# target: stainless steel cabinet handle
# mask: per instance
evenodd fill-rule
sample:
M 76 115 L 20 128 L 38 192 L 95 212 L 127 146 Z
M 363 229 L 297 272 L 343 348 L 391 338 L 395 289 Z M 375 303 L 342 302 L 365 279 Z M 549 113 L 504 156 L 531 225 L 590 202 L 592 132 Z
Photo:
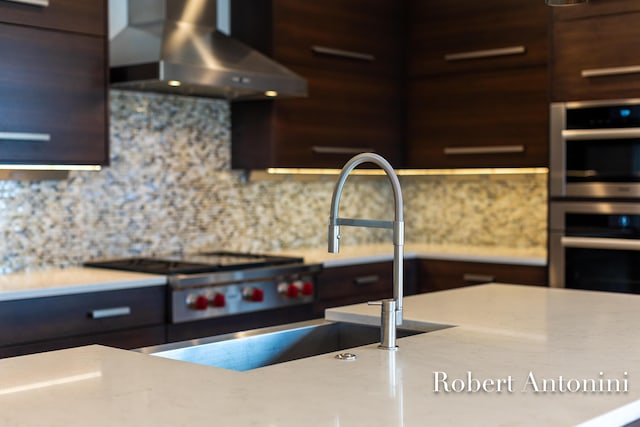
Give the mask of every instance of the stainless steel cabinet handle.
M 357 154 L 365 152 L 374 152 L 373 148 L 367 147 L 345 147 L 323 146 L 312 146 L 311 148 L 312 152 L 320 154 Z
M 117 307 L 102 309 L 91 310 L 89 313 L 89 317 L 93 319 L 100 319 L 113 317 L 126 316 L 131 314 L 131 308 L 127 306 Z
M 594 249 L 617 250 L 625 250 L 640 251 L 640 241 L 628 239 L 602 238 L 594 238 L 572 237 L 565 236 L 561 238 L 561 245 L 564 247 L 575 248 Z
M 50 134 L 40 133 L 15 132 L 0 132 L 0 140 L 12 140 L 41 142 L 45 142 L 50 141 L 51 137 Z
M 585 78 L 598 77 L 603 77 L 620 75 L 631 74 L 635 74 L 640 73 L 640 65 L 633 66 L 613 67 L 609 68 L 587 69 L 581 71 L 581 77 Z
M 562 137 L 566 140 L 589 140 L 612 139 L 612 138 L 619 139 L 631 139 L 640 137 L 640 128 L 621 128 L 619 129 L 602 129 L 580 130 L 562 130 Z
M 355 278 L 353 282 L 354 282 L 355 285 L 363 285 L 372 284 L 378 282 L 380 278 L 378 275 L 369 275 L 367 276 L 363 276 Z
M 49 6 L 49 0 L 6 0 L 12 2 L 25 4 L 39 6 L 45 7 Z
M 467 282 L 471 282 L 486 283 L 495 281 L 495 276 L 489 275 L 466 273 L 467 274 L 463 274 L 463 280 Z
M 513 46 L 509 47 L 491 49 L 445 54 L 444 59 L 449 62 L 454 61 L 468 60 L 472 59 L 489 58 L 506 56 L 517 55 L 526 53 L 526 46 Z
M 344 50 L 340 49 L 323 46 L 313 45 L 315 46 L 311 46 L 311 50 L 315 53 L 332 56 L 350 59 L 365 61 L 374 61 L 376 57 L 372 54 L 360 52 Z
M 443 151 L 447 155 L 457 155 L 480 154 L 494 154 L 517 153 L 521 153 L 525 151 L 525 145 L 505 145 L 503 146 L 481 146 L 475 147 L 471 146 L 465 147 L 445 147 Z

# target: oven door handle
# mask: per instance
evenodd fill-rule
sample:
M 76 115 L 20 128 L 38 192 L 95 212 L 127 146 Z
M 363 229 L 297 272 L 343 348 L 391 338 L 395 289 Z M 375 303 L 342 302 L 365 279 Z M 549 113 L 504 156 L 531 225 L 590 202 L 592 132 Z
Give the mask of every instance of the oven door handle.
M 591 140 L 614 139 L 627 139 L 640 138 L 640 128 L 619 128 L 617 129 L 600 129 L 578 130 L 562 130 L 562 137 L 566 140 Z
M 625 250 L 640 251 L 640 240 L 605 238 L 596 238 L 570 237 L 564 236 L 560 238 L 562 247 L 593 249 L 618 250 Z

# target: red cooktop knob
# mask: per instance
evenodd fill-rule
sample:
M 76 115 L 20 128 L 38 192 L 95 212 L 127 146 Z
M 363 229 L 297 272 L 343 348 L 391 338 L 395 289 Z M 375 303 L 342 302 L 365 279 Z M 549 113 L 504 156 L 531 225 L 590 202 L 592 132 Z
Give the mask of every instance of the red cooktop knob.
M 251 300 L 255 302 L 260 302 L 264 300 L 264 292 L 262 289 L 258 288 L 254 288 L 251 295 Z
M 215 293 L 215 294 L 212 300 L 212 306 L 215 307 L 224 307 L 226 304 L 226 299 L 224 294 L 220 293 Z
M 313 283 L 309 282 L 304 282 L 302 286 L 302 294 L 305 295 L 313 295 L 314 293 L 314 287 Z
M 195 300 L 194 303 L 194 308 L 198 310 L 206 310 L 208 306 L 209 302 L 206 296 L 202 295 L 198 295 Z
M 290 298 L 297 298 L 299 294 L 299 290 L 297 286 L 293 283 L 289 285 L 287 289 L 287 296 Z

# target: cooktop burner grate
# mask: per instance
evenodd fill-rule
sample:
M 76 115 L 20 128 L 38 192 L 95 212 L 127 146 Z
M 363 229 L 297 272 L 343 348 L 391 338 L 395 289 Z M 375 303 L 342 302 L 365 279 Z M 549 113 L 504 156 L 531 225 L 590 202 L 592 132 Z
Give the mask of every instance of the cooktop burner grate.
M 287 257 L 229 252 L 204 252 L 177 257 L 171 256 L 155 258 L 149 257 L 138 257 L 86 262 L 85 266 L 146 273 L 167 275 L 178 274 L 193 274 L 231 270 L 237 270 L 267 266 L 303 262 L 303 258 Z

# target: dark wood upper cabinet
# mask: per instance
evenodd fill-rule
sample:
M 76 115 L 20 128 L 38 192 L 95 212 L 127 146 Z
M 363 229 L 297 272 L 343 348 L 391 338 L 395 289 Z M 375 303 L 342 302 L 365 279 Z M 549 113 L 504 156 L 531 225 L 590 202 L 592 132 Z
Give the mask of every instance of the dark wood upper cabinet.
M 548 75 L 546 67 L 531 67 L 526 69 L 516 68 L 496 71 L 475 71 L 467 75 L 444 75 L 412 79 L 409 84 L 411 88 L 408 109 L 408 166 L 428 168 L 513 167 L 541 167 L 548 164 Z
M 471 0 L 443 0 L 429 1 L 409 0 L 409 65 L 407 123 L 407 166 L 419 168 L 512 167 L 539 167 L 548 165 L 548 32 L 549 9 L 543 1 L 515 0 L 490 0 L 479 2 Z
M 396 167 L 402 164 L 403 116 L 402 78 L 404 71 L 404 52 L 402 48 L 403 3 L 387 0 L 372 2 L 365 0 L 332 0 L 325 2 L 303 2 L 291 0 L 233 0 L 232 5 L 232 33 L 234 37 L 263 52 L 308 80 L 308 98 L 253 102 L 236 102 L 232 104 L 232 168 L 261 169 L 268 167 L 321 167 L 340 168 L 352 155 L 365 151 L 373 151 L 384 156 Z
M 11 1 L 0 0 L 0 22 L 11 23 L 22 25 L 101 36 L 106 36 L 108 23 L 107 6 L 106 0 L 50 0 L 49 6 L 39 6 L 19 3 Z
M 106 1 L 93 0 L 85 2 L 65 1 L 51 1 L 48 7 L 29 6 L 0 0 L 0 55 L 2 62 L 0 69 L 0 136 L 0 164 L 53 164 L 108 165 L 108 83 L 106 78 L 108 66 L 108 49 L 106 33 Z
M 593 0 L 585 5 L 573 8 L 554 10 L 552 30 L 553 43 L 552 56 L 552 100 L 557 101 L 568 101 L 640 97 L 640 53 L 637 47 L 640 42 L 640 2 L 627 0 Z

